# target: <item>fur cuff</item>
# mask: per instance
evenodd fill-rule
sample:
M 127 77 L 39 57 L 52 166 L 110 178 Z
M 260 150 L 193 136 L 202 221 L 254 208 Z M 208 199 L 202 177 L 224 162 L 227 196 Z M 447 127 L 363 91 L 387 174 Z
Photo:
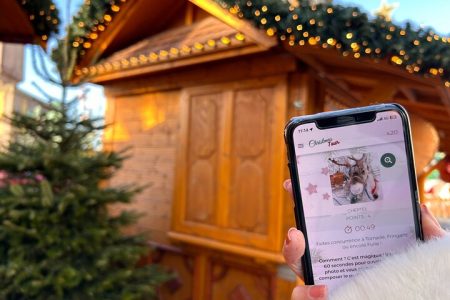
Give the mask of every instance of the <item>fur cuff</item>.
M 395 255 L 386 259 L 373 268 L 362 272 L 354 280 L 350 281 L 338 289 L 331 295 L 330 299 L 337 300 L 353 300 L 370 299 L 376 300 L 381 299 L 450 299 L 450 285 L 449 281 L 450 271 L 450 234 L 445 237 L 429 241 L 418 245 L 407 250 L 406 252 Z

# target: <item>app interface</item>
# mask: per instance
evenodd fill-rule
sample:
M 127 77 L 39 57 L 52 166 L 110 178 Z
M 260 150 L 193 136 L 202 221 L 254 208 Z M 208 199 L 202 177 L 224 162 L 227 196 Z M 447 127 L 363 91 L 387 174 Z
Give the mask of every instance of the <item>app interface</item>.
M 313 123 L 300 125 L 295 130 L 294 135 L 298 172 L 314 279 L 315 284 L 326 283 L 330 289 L 334 289 L 363 269 L 370 267 L 384 258 L 415 242 L 416 237 L 403 129 L 401 117 L 396 111 L 379 112 L 373 122 L 321 130 Z

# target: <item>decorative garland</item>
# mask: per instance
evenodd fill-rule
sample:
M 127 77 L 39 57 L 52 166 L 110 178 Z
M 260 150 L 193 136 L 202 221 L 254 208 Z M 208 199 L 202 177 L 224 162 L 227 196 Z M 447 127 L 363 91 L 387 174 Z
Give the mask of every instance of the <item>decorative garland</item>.
M 46 41 L 50 35 L 58 33 L 58 25 L 60 22 L 58 9 L 52 0 L 42 0 L 38 1 L 32 0 L 17 0 L 17 2 L 21 4 L 22 8 L 26 11 L 34 29 L 35 33 L 40 36 L 43 41 Z
M 74 16 L 72 24 L 70 26 L 70 37 L 69 35 L 70 42 L 73 48 L 77 49 L 80 55 L 85 55 L 85 49 L 91 48 L 93 41 L 97 39 L 100 33 L 103 32 L 112 21 L 115 15 L 120 11 L 121 7 L 120 5 L 126 2 L 126 0 L 118 0 L 114 1 L 108 0 L 86 0 L 80 9 L 76 16 Z
M 58 46 L 53 49 L 52 56 L 53 60 L 56 61 L 59 71 L 63 76 L 65 81 L 70 82 L 74 72 L 78 76 L 82 74 L 76 65 L 80 57 L 86 54 L 86 50 L 91 48 L 93 43 L 112 21 L 114 17 L 121 9 L 121 5 L 128 0 L 85 0 L 79 11 L 73 18 L 72 22 L 67 29 L 66 38 L 58 41 Z
M 256 26 L 265 30 L 268 36 L 276 35 L 280 40 L 285 41 L 291 46 L 300 45 L 298 46 L 308 45 L 326 48 L 335 48 L 345 56 L 352 56 L 357 59 L 361 57 L 380 58 L 386 58 L 393 64 L 403 68 L 410 73 L 414 73 L 441 78 L 446 87 L 450 87 L 450 37 L 442 37 L 436 34 L 429 28 L 423 28 L 415 29 L 411 23 L 407 23 L 403 26 L 398 26 L 387 19 L 379 16 L 373 19 L 369 19 L 368 14 L 355 7 L 346 7 L 329 3 L 313 5 L 307 0 L 289 0 L 289 4 L 282 0 L 215 0 L 223 7 L 239 17 L 249 20 Z

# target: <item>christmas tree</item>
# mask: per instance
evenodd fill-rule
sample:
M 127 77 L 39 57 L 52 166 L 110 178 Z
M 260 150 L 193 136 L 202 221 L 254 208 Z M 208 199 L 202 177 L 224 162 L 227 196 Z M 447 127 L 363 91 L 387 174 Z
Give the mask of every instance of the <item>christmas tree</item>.
M 108 207 L 113 204 L 130 202 L 139 188 L 127 186 L 119 187 L 108 187 L 105 183 L 121 165 L 124 159 L 124 153 L 97 151 L 92 145 L 92 136 L 104 127 L 99 120 L 78 118 L 71 115 L 67 105 L 55 105 L 33 115 L 16 114 L 9 119 L 16 131 L 16 137 L 0 154 L 0 299 L 144 299 L 155 296 L 155 287 L 168 277 L 155 265 L 138 267 L 139 259 L 149 251 L 144 235 L 125 235 L 120 229 L 131 224 L 137 219 L 134 213 L 125 210 L 114 216 L 108 213 Z

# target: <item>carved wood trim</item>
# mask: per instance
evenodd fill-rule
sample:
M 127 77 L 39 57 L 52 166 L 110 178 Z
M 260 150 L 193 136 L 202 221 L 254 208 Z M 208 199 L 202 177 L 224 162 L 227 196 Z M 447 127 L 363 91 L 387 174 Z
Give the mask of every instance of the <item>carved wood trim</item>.
M 195 236 L 188 234 L 181 233 L 170 231 L 167 236 L 175 241 L 182 242 L 191 245 L 195 245 L 201 247 L 222 251 L 226 253 L 230 253 L 241 256 L 252 258 L 256 260 L 263 261 L 267 261 L 281 264 L 286 262 L 280 252 L 271 252 L 248 247 L 241 246 L 219 241 L 214 240 L 207 238 Z
M 251 24 L 247 21 L 240 19 L 233 15 L 229 13 L 226 9 L 222 8 L 219 4 L 212 0 L 188 0 L 209 13 L 223 22 L 236 29 L 242 32 L 260 45 L 267 49 L 274 46 L 278 44 L 277 40 L 276 38 L 267 36 L 265 32 L 257 28 Z

